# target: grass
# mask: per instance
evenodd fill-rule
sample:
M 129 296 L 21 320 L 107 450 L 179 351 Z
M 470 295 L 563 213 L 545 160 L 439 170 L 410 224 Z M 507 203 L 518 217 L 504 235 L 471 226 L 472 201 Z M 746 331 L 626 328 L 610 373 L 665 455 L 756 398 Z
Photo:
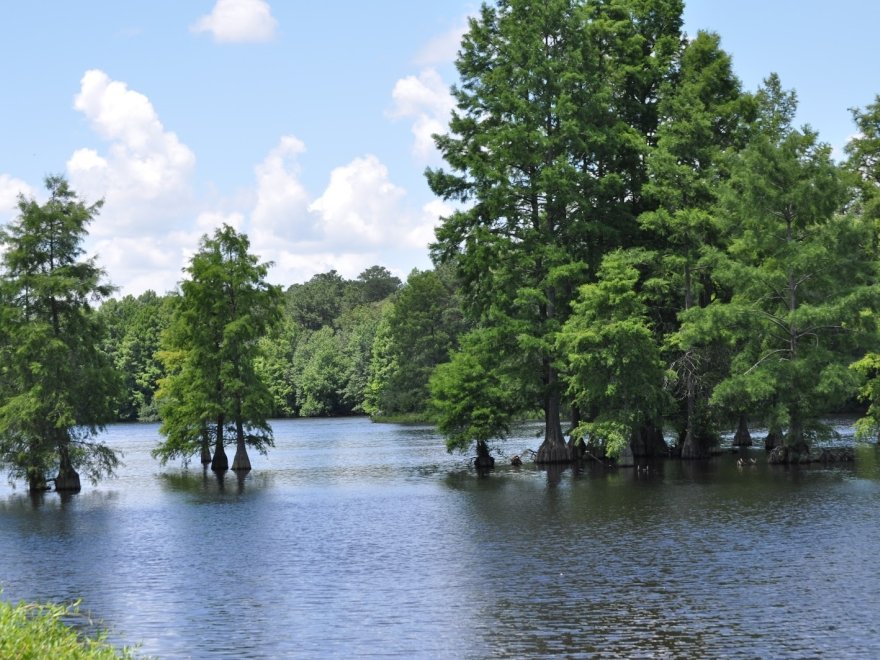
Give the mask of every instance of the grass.
M 20 602 L 16 604 L 0 601 L 0 658 L 23 660 L 51 658 L 55 659 L 99 660 L 135 657 L 129 649 L 116 649 L 106 641 L 106 633 L 91 637 L 82 635 L 64 621 L 81 615 L 77 604 L 70 606 L 51 604 L 37 604 Z

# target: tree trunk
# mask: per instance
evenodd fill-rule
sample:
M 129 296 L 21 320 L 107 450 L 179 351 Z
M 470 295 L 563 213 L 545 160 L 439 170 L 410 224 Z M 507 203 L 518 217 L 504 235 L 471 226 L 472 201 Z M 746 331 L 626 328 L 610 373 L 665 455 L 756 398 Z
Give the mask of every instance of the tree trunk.
M 738 421 L 738 426 L 732 442 L 732 447 L 749 447 L 753 444 L 748 425 L 748 416 L 744 413 L 740 413 Z
M 799 411 L 795 410 L 790 415 L 790 422 L 788 432 L 785 443 L 788 446 L 793 448 L 798 451 L 808 451 L 808 446 L 804 436 L 803 424 L 801 415 Z
M 74 469 L 70 460 L 69 447 L 69 438 L 66 431 L 63 431 L 58 443 L 59 457 L 60 459 L 59 472 L 55 480 L 55 487 L 56 491 L 71 492 L 79 492 L 81 489 L 81 483 L 79 475 Z
M 766 451 L 771 451 L 777 447 L 781 447 L 784 443 L 782 433 L 777 429 L 771 427 L 764 441 L 764 447 Z
M 27 468 L 28 489 L 32 493 L 45 491 L 49 489 L 44 473 L 37 468 Z
M 204 425 L 202 431 L 201 460 L 202 465 L 206 466 L 212 462 L 212 458 L 210 448 L 210 440 L 209 431 L 207 425 Z
M 229 469 L 229 462 L 224 447 L 223 428 L 225 421 L 222 415 L 217 418 L 216 439 L 214 454 L 211 464 L 212 471 L 225 471 Z
M 686 376 L 686 384 L 687 392 L 686 396 L 687 412 L 686 429 L 683 442 L 681 444 L 680 457 L 685 460 L 694 460 L 707 458 L 709 454 L 706 444 L 698 435 L 696 428 L 698 421 L 696 418 L 696 408 L 695 379 L 693 373 L 689 370 Z
M 555 390 L 556 372 L 551 366 L 549 369 L 551 385 L 545 398 L 545 437 L 537 453 L 535 460 L 536 464 L 561 463 L 568 463 L 572 460 L 561 429 L 560 412 L 560 396 Z
M 486 470 L 494 468 L 495 459 L 490 455 L 488 447 L 485 441 L 478 441 L 476 445 L 477 451 L 477 455 L 474 461 L 474 465 L 477 470 Z
M 248 471 L 252 469 L 246 448 L 242 422 L 240 416 L 236 420 L 236 452 L 233 461 L 232 470 L 237 471 Z
M 668 456 L 669 450 L 664 438 L 660 429 L 652 423 L 646 423 L 641 428 L 634 432 L 630 445 L 634 457 L 644 457 L 651 458 Z

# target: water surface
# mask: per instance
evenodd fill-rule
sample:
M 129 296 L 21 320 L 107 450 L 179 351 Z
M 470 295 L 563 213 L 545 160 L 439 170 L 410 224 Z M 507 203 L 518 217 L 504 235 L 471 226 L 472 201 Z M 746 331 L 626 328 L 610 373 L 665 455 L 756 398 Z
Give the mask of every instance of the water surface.
M 734 455 L 721 455 L 706 463 L 656 462 L 648 472 L 592 468 L 581 472 L 501 466 L 488 477 L 477 477 L 463 456 L 447 455 L 432 428 L 378 424 L 355 418 L 336 420 L 289 420 L 274 423 L 277 447 L 266 457 L 251 455 L 255 469 L 242 481 L 229 472 L 221 482 L 199 467 L 160 466 L 148 455 L 157 440 L 157 425 L 113 425 L 105 439 L 126 454 L 118 477 L 64 498 L 53 492 L 35 498 L 0 483 L 0 582 L 5 600 L 82 600 L 82 607 L 110 628 L 113 641 L 141 644 L 141 652 L 159 657 L 232 658 L 373 656 L 474 658 L 561 655 L 573 657 L 877 657 L 880 653 L 880 574 L 875 567 L 880 540 L 880 463 L 875 447 L 859 447 L 856 465 L 787 468 L 765 465 L 762 451 L 750 451 L 759 464 L 739 469 Z M 532 429 L 500 446 L 507 456 L 538 444 Z

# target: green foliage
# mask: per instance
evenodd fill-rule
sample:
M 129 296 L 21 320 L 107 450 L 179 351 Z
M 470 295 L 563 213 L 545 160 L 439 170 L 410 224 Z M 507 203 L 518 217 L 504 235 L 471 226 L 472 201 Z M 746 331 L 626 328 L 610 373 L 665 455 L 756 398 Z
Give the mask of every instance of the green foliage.
M 513 419 L 523 407 L 523 402 L 517 399 L 518 389 L 505 368 L 509 364 L 499 358 L 505 351 L 501 350 L 507 342 L 503 334 L 480 328 L 464 335 L 460 349 L 454 352 L 450 361 L 437 366 L 430 380 L 430 391 L 433 416 L 441 433 L 446 437 L 447 450 L 465 452 L 475 443 L 484 445 L 492 439 L 506 437 Z
M 299 340 L 305 333 L 289 316 L 284 316 L 279 324 L 271 328 L 267 334 L 259 339 L 259 349 L 255 361 L 255 369 L 260 379 L 265 383 L 272 397 L 273 403 L 271 416 L 276 417 L 286 417 L 295 415 L 298 409 L 295 389 L 294 370 L 294 361 L 295 351 Z
M 851 109 L 859 133 L 846 145 L 845 150 L 848 156 L 847 167 L 855 174 L 859 193 L 857 201 L 864 216 L 876 223 L 880 223 L 880 94 L 864 109 Z M 879 229 L 875 223 L 875 232 Z
M 285 294 L 285 298 L 288 310 L 295 322 L 304 329 L 316 331 L 326 326 L 331 326 L 343 310 L 350 284 L 334 270 L 328 272 L 314 275 L 307 283 L 290 285 Z
M 114 452 L 92 438 L 113 418 L 114 406 L 120 384 L 107 355 L 100 349 L 104 333 L 90 304 L 109 295 L 113 287 L 101 282 L 104 272 L 90 259 L 80 259 L 87 225 L 99 211 L 101 202 L 86 207 L 60 176 L 45 179 L 50 198 L 45 204 L 19 197 L 19 216 L 1 232 L 3 277 L 0 293 L 2 321 L 0 380 L 0 463 L 15 478 L 26 478 L 32 490 L 44 487 L 49 470 L 57 469 L 65 488 L 78 489 L 78 468 L 93 480 L 112 472 L 119 462 Z
M 306 417 L 340 415 L 347 411 L 342 403 L 345 386 L 346 365 L 337 340 L 336 332 L 330 327 L 322 327 L 316 331 L 308 333 L 299 343 L 294 358 L 294 377 L 299 414 Z
M 199 250 L 192 258 L 187 271 L 190 277 L 181 284 L 182 293 L 174 308 L 173 320 L 163 338 L 165 349 L 160 354 L 169 375 L 160 381 L 159 408 L 163 422 L 160 430 L 167 439 L 154 452 L 163 462 L 174 457 L 187 458 L 202 447 L 207 430 L 214 439 L 217 453 L 223 450 L 225 425 L 234 425 L 238 452 L 248 445 L 262 452 L 272 445 L 272 434 L 266 418 L 273 408 L 273 396 L 255 368 L 261 339 L 281 318 L 281 294 L 278 288 L 265 282 L 269 264 L 261 264 L 250 254 L 248 238 L 225 225 L 211 237 L 203 236 Z
M 356 307 L 344 314 L 338 319 L 339 331 L 337 335 L 339 348 L 342 355 L 345 369 L 343 381 L 342 400 L 346 411 L 365 413 L 365 394 L 369 385 L 373 346 L 385 305 L 377 300 Z
M 861 385 L 859 391 L 859 398 L 869 405 L 864 417 L 856 422 L 856 434 L 859 439 L 866 440 L 872 439 L 880 443 L 880 353 L 870 353 L 849 367 L 861 378 Z
M 665 381 L 669 377 L 661 352 L 657 334 L 650 317 L 652 282 L 646 278 L 652 267 L 653 254 L 640 250 L 611 252 L 603 260 L 596 283 L 582 286 L 572 312 L 557 339 L 566 368 L 565 379 L 572 399 L 582 410 L 596 411 L 577 431 L 578 436 L 588 435 L 592 443 L 605 447 L 610 456 L 615 454 L 640 427 L 660 422 L 670 403 Z
M 381 321 L 376 328 L 364 409 L 373 416 L 397 415 L 411 413 L 424 413 L 428 407 L 428 382 L 436 366 L 449 360 L 449 352 L 457 346 L 458 338 L 465 328 L 455 286 L 447 269 L 433 271 L 412 271 L 404 285 L 384 309 Z
M 158 419 L 158 411 L 153 398 L 159 380 L 165 375 L 164 368 L 158 357 L 162 332 L 169 326 L 171 317 L 170 297 L 160 297 L 150 290 L 136 297 L 128 295 L 120 300 L 111 299 L 103 303 L 98 312 L 101 322 L 107 330 L 106 350 L 123 379 L 123 393 L 117 413 L 117 418 L 123 421 L 154 421 Z
M 24 660 L 40 660 L 46 658 L 57 660 L 99 660 L 135 657 L 129 649 L 117 649 L 106 642 L 106 632 L 91 638 L 80 635 L 64 622 L 81 615 L 77 604 L 70 606 L 51 604 L 30 604 L 22 602 L 15 604 L 0 601 L 0 657 Z
M 687 311 L 682 336 L 688 346 L 711 339 L 726 339 L 732 351 L 730 373 L 714 390 L 711 403 L 722 408 L 761 414 L 772 428 L 788 427 L 787 442 L 796 445 L 806 442 L 820 415 L 840 405 L 854 390 L 852 374 L 843 367 L 871 334 L 861 312 L 876 305 L 873 256 L 866 248 L 870 245 L 870 228 L 861 218 L 836 214 L 846 194 L 839 168 L 830 159 L 830 148 L 818 142 L 815 133 L 792 129 L 789 122 L 794 112 L 794 94 L 783 92 L 776 77 L 770 78 L 759 96 L 759 126 L 748 147 L 732 161 L 732 174 L 722 193 L 723 229 L 728 241 L 725 252 L 714 255 L 715 275 L 732 294 L 729 300 L 716 299 L 707 308 Z
M 354 297 L 358 305 L 381 302 L 398 290 L 401 285 L 401 280 L 397 277 L 392 275 L 385 267 L 375 265 L 361 272 L 351 288 L 355 293 Z
M 639 237 L 638 215 L 651 208 L 641 190 L 647 178 L 645 161 L 658 127 L 658 99 L 664 81 L 668 78 L 681 41 L 681 3 L 604 2 L 504 0 L 495 6 L 484 5 L 465 36 L 457 63 L 462 84 L 453 90 L 457 105 L 447 133 L 435 140 L 450 170 L 428 170 L 428 183 L 438 196 L 465 203 L 442 222 L 433 249 L 434 260 L 457 268 L 466 308 L 476 323 L 508 336 L 529 368 L 509 375 L 509 385 L 528 409 L 544 409 L 547 456 L 562 456 L 561 398 L 556 337 L 568 316 L 577 287 L 593 278 L 603 255 L 617 247 L 634 245 Z

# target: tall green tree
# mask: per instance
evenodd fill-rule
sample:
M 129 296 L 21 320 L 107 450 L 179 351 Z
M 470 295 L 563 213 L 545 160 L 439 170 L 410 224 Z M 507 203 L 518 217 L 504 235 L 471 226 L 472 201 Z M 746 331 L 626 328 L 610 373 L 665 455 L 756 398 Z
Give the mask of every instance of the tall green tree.
M 733 294 L 729 300 L 715 300 L 709 306 L 686 313 L 683 337 L 726 337 L 734 350 L 728 375 L 713 389 L 712 402 L 722 409 L 738 408 L 746 400 L 762 415 L 771 429 L 785 429 L 784 443 L 803 449 L 820 429 L 819 416 L 840 405 L 854 390 L 854 379 L 846 366 L 866 337 L 861 313 L 874 305 L 874 269 L 866 225 L 857 217 L 839 214 L 846 192 L 840 169 L 831 161 L 830 150 L 808 127 L 798 131 L 790 125 L 797 105 L 794 93 L 783 90 L 777 76 L 770 76 L 758 96 L 759 112 L 756 135 L 734 161 L 731 176 L 722 193 L 721 209 L 729 243 L 724 251 L 716 255 L 715 274 Z
M 445 435 L 447 451 L 466 452 L 472 445 L 476 445 L 476 467 L 489 468 L 495 464 L 490 454 L 490 442 L 495 439 L 503 439 L 509 435 L 512 423 L 533 398 L 534 393 L 526 392 L 515 382 L 521 367 L 516 360 L 510 360 L 502 348 L 508 341 L 503 329 L 477 328 L 461 336 L 461 346 L 453 352 L 450 360 L 440 364 L 432 371 L 429 383 L 432 416 L 439 430 Z
M 846 165 L 855 176 L 857 195 L 852 210 L 872 227 L 871 248 L 875 256 L 875 265 L 880 271 L 880 247 L 877 242 L 880 231 L 880 95 L 864 109 L 853 109 L 852 113 L 859 133 L 844 147 L 848 157 Z M 852 369 L 860 377 L 860 398 L 869 405 L 866 414 L 857 424 L 858 437 L 880 440 L 880 353 L 876 349 L 876 340 L 872 350 L 853 364 Z M 875 309 L 865 309 L 863 320 L 878 323 Z
M 163 384 L 164 399 L 159 412 L 168 423 L 160 428 L 169 438 L 156 452 L 164 458 L 200 447 L 211 424 L 213 428 L 214 454 L 211 463 L 212 469 L 222 471 L 229 467 L 224 447 L 226 426 L 234 433 L 236 449 L 232 470 L 251 470 L 247 445 L 263 452 L 274 442 L 267 418 L 273 407 L 273 397 L 267 386 L 259 377 L 255 365 L 261 337 L 281 319 L 281 293 L 279 288 L 266 282 L 268 264 L 260 263 L 250 252 L 248 238 L 225 224 L 210 237 L 204 236 L 186 271 L 190 277 L 182 282 L 176 318 L 168 335 L 169 350 L 165 357 L 171 374 Z
M 378 265 L 374 265 L 366 269 L 358 275 L 352 288 L 357 305 L 379 302 L 391 296 L 401 285 L 401 280 L 395 276 L 386 268 Z
M 666 383 L 669 378 L 651 307 L 665 293 L 666 281 L 652 276 L 657 257 L 647 251 L 632 249 L 612 252 L 604 257 L 597 282 L 582 286 L 572 312 L 558 336 L 558 342 L 568 366 L 566 380 L 575 403 L 583 409 L 595 412 L 574 431 L 575 435 L 604 450 L 605 454 L 615 456 L 626 446 L 632 444 L 643 429 L 662 429 L 664 417 L 671 405 Z
M 860 212 L 873 221 L 880 222 L 880 94 L 864 109 L 855 108 L 851 110 L 858 132 L 845 147 L 848 168 L 856 174 L 859 192 Z
M 440 225 L 432 252 L 436 261 L 457 267 L 468 312 L 477 323 L 507 335 L 506 363 L 523 365 L 516 377 L 507 373 L 511 385 L 538 396 L 526 408 L 544 410 L 545 434 L 536 459 L 542 463 L 570 461 L 560 421 L 564 400 L 555 338 L 569 314 L 576 288 L 594 276 L 604 252 L 636 241 L 640 231 L 636 219 L 647 207 L 641 190 L 646 178 L 645 158 L 657 132 L 659 92 L 681 43 L 681 2 L 570 0 L 502 0 L 495 6 L 484 5 L 479 16 L 471 20 L 456 63 L 462 83 L 453 90 L 457 106 L 446 133 L 435 140 L 450 170 L 428 170 L 428 183 L 436 194 L 463 204 Z
M 87 226 L 100 210 L 102 202 L 86 206 L 62 177 L 50 176 L 44 181 L 50 197 L 44 205 L 20 196 L 18 217 L 1 232 L 3 275 L 0 290 L 2 322 L 2 365 L 0 369 L 0 462 L 13 476 L 26 479 L 31 490 L 44 489 L 49 471 L 56 471 L 55 486 L 58 491 L 78 491 L 82 487 L 78 470 L 83 470 L 93 480 L 112 472 L 118 464 L 116 452 L 94 438 L 112 418 L 120 383 L 107 355 L 101 350 L 102 330 L 90 305 L 110 295 L 113 287 L 103 282 L 104 273 L 92 259 L 83 259 L 82 243 L 87 233 Z
M 678 294 L 677 299 L 663 302 L 658 308 L 685 312 L 696 306 L 705 306 L 717 293 L 711 270 L 703 258 L 708 248 L 719 247 L 721 238 L 716 213 L 718 192 L 728 177 L 724 156 L 744 146 L 747 139 L 747 124 L 753 105 L 751 98 L 741 92 L 740 83 L 732 71 L 730 56 L 721 49 L 718 35 L 700 31 L 684 48 L 674 75 L 665 85 L 659 108 L 661 120 L 657 133 L 657 144 L 648 157 L 649 182 L 645 186 L 645 194 L 656 201 L 657 209 L 642 214 L 639 220 L 663 256 L 660 269 Z M 709 446 L 716 434 L 707 424 L 708 400 L 712 385 L 712 365 L 719 352 L 711 346 L 681 348 L 674 334 L 668 343 L 668 358 L 678 374 L 676 390 L 683 408 L 676 421 L 681 429 L 681 457 L 700 458 L 708 456 Z M 674 333 L 678 326 L 677 314 L 661 315 L 660 335 Z
M 466 328 L 454 278 L 448 268 L 423 271 L 414 270 L 408 277 L 406 282 L 384 309 L 373 346 L 369 382 L 365 399 L 365 409 L 372 416 L 426 415 L 429 407 L 429 379 L 436 366 L 449 360 L 451 351 L 457 347 L 459 338 Z

